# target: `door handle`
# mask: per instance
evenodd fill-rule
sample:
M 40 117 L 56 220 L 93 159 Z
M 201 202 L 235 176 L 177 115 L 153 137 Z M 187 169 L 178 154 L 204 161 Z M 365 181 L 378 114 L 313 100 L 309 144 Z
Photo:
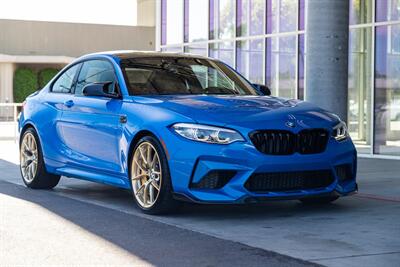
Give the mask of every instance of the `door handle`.
M 67 100 L 69 101 L 65 101 L 64 104 L 66 107 L 72 107 L 74 104 L 73 100 Z

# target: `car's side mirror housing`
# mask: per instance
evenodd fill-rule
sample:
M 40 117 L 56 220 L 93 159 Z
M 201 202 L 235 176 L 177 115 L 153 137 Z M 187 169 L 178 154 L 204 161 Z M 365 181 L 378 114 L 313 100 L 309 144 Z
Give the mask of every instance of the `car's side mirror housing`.
M 120 98 L 119 94 L 115 93 L 109 93 L 108 88 L 113 85 L 113 82 L 106 82 L 104 83 L 95 83 L 87 84 L 83 89 L 83 95 L 88 96 L 96 96 L 112 98 Z
M 271 90 L 267 86 L 259 84 L 254 84 L 254 85 L 258 90 L 260 92 L 264 95 L 269 96 L 271 95 Z

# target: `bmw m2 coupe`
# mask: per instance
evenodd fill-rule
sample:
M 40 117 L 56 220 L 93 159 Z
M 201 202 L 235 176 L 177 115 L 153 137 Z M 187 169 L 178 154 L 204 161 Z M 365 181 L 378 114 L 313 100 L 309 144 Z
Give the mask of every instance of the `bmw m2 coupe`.
M 136 204 L 142 211 L 153 214 L 173 211 L 181 201 L 204 203 L 254 203 L 277 199 L 297 199 L 306 203 L 328 203 L 357 191 L 356 176 L 356 150 L 347 132 L 346 124 L 333 114 L 306 102 L 270 96 L 269 88 L 252 84 L 231 68 L 218 60 L 190 55 L 127 51 L 99 53 L 83 56 L 67 66 L 42 89 L 27 98 L 19 119 L 21 172 L 24 183 L 31 188 L 49 189 L 55 187 L 63 175 L 111 185 L 131 190 Z

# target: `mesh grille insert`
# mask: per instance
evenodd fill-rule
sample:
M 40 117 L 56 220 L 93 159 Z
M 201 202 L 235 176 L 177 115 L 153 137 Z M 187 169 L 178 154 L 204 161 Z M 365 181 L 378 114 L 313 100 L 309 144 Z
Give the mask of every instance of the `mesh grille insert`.
M 260 173 L 256 173 L 251 176 L 250 177 L 245 184 L 246 189 L 253 192 L 260 192 L 287 191 L 309 189 L 313 189 L 326 187 L 333 183 L 334 179 L 332 171 L 328 170 L 316 170 L 314 171 L 306 171 L 284 172 Z

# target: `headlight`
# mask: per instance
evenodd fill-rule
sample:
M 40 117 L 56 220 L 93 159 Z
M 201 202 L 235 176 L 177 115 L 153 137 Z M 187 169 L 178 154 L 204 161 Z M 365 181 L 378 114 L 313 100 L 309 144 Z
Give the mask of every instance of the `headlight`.
M 236 141 L 244 141 L 243 137 L 237 132 L 233 130 L 229 129 L 211 126 L 198 124 L 180 123 L 172 125 L 172 129 L 178 134 L 186 138 L 191 140 L 209 143 L 218 144 L 228 144 L 232 143 Z
M 333 130 L 332 135 L 336 140 L 340 141 L 346 139 L 348 135 L 347 127 L 345 122 L 341 121 L 337 124 L 337 125 L 333 127 Z

